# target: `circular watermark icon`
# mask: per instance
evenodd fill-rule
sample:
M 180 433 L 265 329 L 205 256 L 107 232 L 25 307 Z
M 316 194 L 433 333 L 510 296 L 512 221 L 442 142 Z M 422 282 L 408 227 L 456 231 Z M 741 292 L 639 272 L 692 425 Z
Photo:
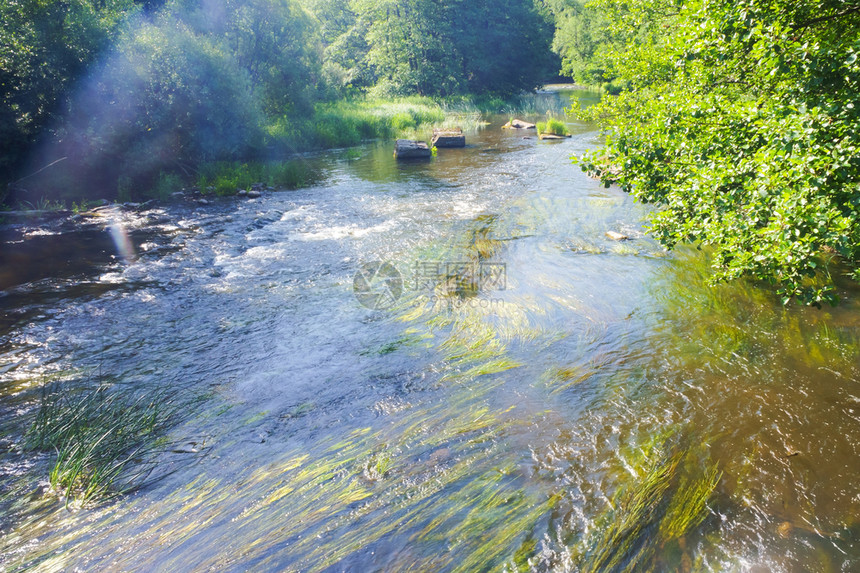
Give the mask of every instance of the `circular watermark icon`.
M 354 275 L 353 288 L 356 299 L 361 305 L 374 310 L 383 310 L 392 307 L 403 293 L 403 281 L 400 273 L 393 264 L 387 262 L 376 261 L 366 263 L 359 268 Z

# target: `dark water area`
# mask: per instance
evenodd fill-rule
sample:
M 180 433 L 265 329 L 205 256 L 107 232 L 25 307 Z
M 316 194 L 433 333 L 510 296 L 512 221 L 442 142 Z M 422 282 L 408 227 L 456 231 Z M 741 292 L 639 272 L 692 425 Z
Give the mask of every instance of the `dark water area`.
M 442 149 L 427 162 L 394 162 L 390 142 L 314 155 L 327 174 L 317 187 L 202 205 L 190 201 L 112 214 L 112 225 L 54 239 L 18 234 L 2 244 L 0 348 L 1 482 L 0 562 L 11 571 L 579 571 L 596 562 L 629 493 L 646 481 L 649 456 L 662 449 L 680 455 L 673 489 L 708 474 L 717 480 L 703 519 L 675 537 L 652 522 L 643 524 L 649 544 L 636 570 L 723 571 L 848 571 L 860 568 L 860 290 L 846 283 L 839 308 L 783 308 L 772 294 L 748 283 L 708 287 L 708 258 L 692 248 L 668 253 L 642 230 L 648 211 L 617 188 L 603 188 L 568 161 L 570 156 L 601 144 L 593 126 L 570 121 L 571 139 L 544 143 L 528 133 L 500 129 L 507 115 L 468 135 L 466 149 Z M 20 452 L 21 435 L 45 382 L 80 379 L 97 373 L 130 385 L 175 387 L 196 399 L 170 434 L 175 441 L 202 444 L 199 453 L 164 457 L 163 478 L 128 496 L 93 508 L 67 507 L 43 489 L 50 457 Z M 401 286 L 389 299 L 394 279 L 357 281 L 356 272 L 377 272 L 387 261 Z M 536 99 L 532 122 L 567 103 L 559 94 Z M 357 284 L 385 297 L 356 297 Z M 630 240 L 612 241 L 605 231 L 624 233 Z M 620 563 L 634 566 L 635 546 Z

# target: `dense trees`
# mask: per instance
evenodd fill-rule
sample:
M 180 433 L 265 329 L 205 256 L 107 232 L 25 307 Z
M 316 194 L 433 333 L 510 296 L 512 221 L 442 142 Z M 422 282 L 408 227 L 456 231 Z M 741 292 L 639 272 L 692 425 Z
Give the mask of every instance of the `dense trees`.
M 749 276 L 774 284 L 786 301 L 793 297 L 811 304 L 834 300 L 833 260 L 841 261 L 860 280 L 860 103 L 860 3 L 829 0 L 703 0 L 697 1 L 647 0 L 633 4 L 600 0 L 595 3 L 621 43 L 604 43 L 601 57 L 618 77 L 629 83 L 630 89 L 616 98 L 608 98 L 592 112 L 608 131 L 607 159 L 594 154 L 584 159 L 585 167 L 602 173 L 605 179 L 616 179 L 641 200 L 663 206 L 653 219 L 652 232 L 667 245 L 690 242 L 712 247 L 718 280 Z
M 58 187 L 74 192 L 92 189 L 102 196 L 115 194 L 118 185 L 142 187 L 151 184 L 162 170 L 187 172 L 199 161 L 246 157 L 262 153 L 267 116 L 295 116 L 314 112 L 322 48 L 315 21 L 292 0 L 172 0 L 161 5 L 152 1 L 143 5 L 81 1 L 68 3 L 28 0 L 17 6 L 18 25 L 37 27 L 37 32 L 21 38 L 5 27 L 1 35 L 9 57 L 3 61 L 5 104 L 2 130 L 13 135 L 2 152 L 5 179 L 14 179 L 12 173 L 32 173 L 56 160 L 64 161 L 21 185 L 32 191 L 26 198 L 32 202 Z M 21 162 L 21 150 L 29 152 L 29 165 Z
M 63 2 L 48 0 L 22 0 L 15 2 L 0 2 L 0 183 L 4 187 L 10 176 L 20 168 L 27 153 L 38 138 L 70 108 L 70 98 L 77 81 L 115 38 L 120 23 L 136 9 L 132 0 L 70 0 Z
M 604 48 L 615 42 L 615 29 L 610 24 L 605 11 L 583 0 L 544 0 L 547 11 L 552 14 L 555 22 L 555 31 L 552 48 L 561 56 L 563 73 L 585 85 L 605 85 L 613 79 L 607 63 L 603 61 Z
M 552 23 L 532 0 L 452 0 L 445 2 L 426 0 L 307 0 L 307 6 L 322 20 L 326 43 L 326 66 L 332 77 L 346 87 L 375 87 L 375 92 L 382 95 L 422 94 L 443 96 L 469 93 L 473 94 L 490 93 L 505 95 L 534 87 L 557 72 L 557 63 L 550 50 L 553 29 Z

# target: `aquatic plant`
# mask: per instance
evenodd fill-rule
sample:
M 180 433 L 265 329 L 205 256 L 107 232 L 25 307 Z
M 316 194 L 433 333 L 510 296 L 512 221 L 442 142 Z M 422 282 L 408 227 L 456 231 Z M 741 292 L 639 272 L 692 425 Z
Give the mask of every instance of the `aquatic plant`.
M 641 460 L 625 460 L 636 465 L 634 479 L 619 487 L 608 509 L 595 521 L 599 525 L 582 552 L 582 571 L 649 571 L 657 569 L 658 552 L 672 542 L 681 540 L 704 521 L 708 514 L 708 504 L 722 476 L 715 464 L 705 463 L 703 472 L 696 452 L 682 450 L 673 439 L 658 436 L 643 448 Z
M 54 382 L 43 387 L 38 411 L 25 436 L 25 449 L 37 451 L 53 451 L 56 456 L 49 474 L 51 488 L 68 502 L 72 501 L 82 504 L 129 492 L 140 486 L 154 469 L 155 457 L 166 448 L 165 432 L 179 407 L 175 395 L 166 391 L 137 391 L 101 381 L 70 388 L 69 383 Z

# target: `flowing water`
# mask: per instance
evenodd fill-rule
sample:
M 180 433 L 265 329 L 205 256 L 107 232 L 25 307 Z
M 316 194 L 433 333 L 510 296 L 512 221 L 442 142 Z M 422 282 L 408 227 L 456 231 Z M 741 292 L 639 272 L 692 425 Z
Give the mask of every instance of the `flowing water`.
M 701 519 L 676 531 L 650 518 L 626 533 L 615 567 L 638 570 L 783 571 L 844 571 L 860 569 L 860 306 L 858 289 L 845 285 L 838 309 L 782 308 L 771 294 L 747 283 L 709 288 L 706 256 L 692 249 L 667 253 L 642 231 L 647 209 L 616 188 L 605 189 L 568 162 L 569 156 L 601 144 L 591 125 L 571 123 L 573 138 L 555 144 L 498 128 L 508 117 L 496 117 L 488 127 L 468 135 L 468 148 L 444 150 L 428 162 L 395 163 L 389 142 L 311 156 L 324 181 L 314 188 L 267 194 L 258 200 L 220 199 L 207 206 L 185 201 L 119 219 L 138 256 L 124 261 L 100 237 L 82 236 L 77 262 L 66 248 L 18 258 L 7 240 L 0 331 L 4 502 L 0 550 L 5 568 L 47 571 L 565 571 L 608 569 L 605 557 L 620 540 L 609 533 L 625 515 L 625 497 L 647 480 L 649 460 L 661 452 L 677 460 L 667 496 L 687 483 L 717 480 Z M 136 493 L 96 507 L 67 507 L 39 486 L 51 457 L 20 452 L 22 421 L 35 414 L 40 384 L 96 375 L 143 387 L 173 387 L 192 399 L 170 436 L 180 446 L 162 460 L 157 479 Z M 607 230 L 625 233 L 630 241 L 610 241 Z

